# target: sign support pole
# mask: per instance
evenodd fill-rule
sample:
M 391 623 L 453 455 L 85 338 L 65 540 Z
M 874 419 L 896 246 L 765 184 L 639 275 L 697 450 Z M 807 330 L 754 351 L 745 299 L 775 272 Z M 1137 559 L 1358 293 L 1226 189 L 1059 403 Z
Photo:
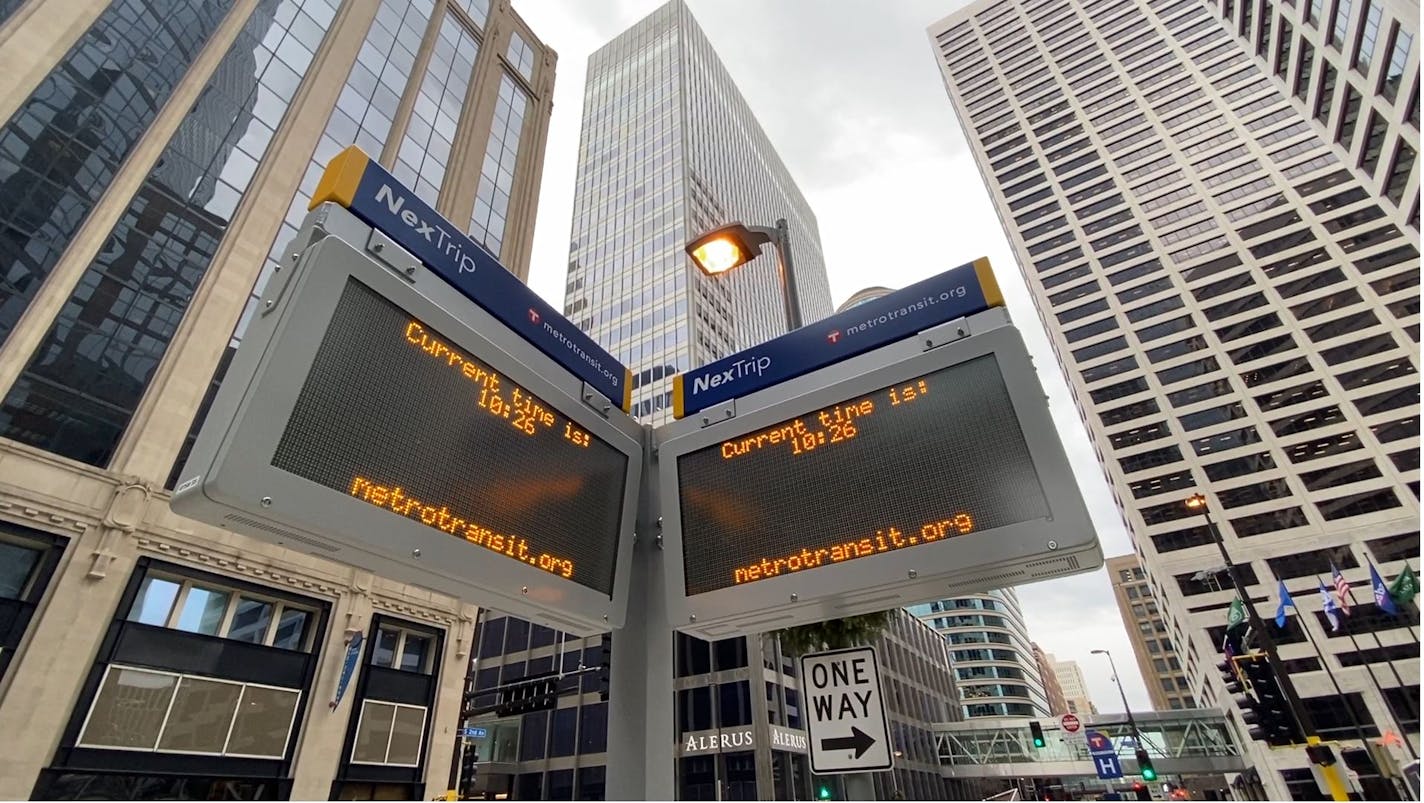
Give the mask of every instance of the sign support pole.
M 630 581 L 627 617 L 623 628 L 612 631 L 606 796 L 608 800 L 675 800 L 674 763 L 675 730 L 674 697 L 674 634 L 665 586 L 659 517 L 653 505 L 658 496 L 655 436 L 645 424 L 645 460 Z
M 876 801 L 873 773 L 852 773 L 843 776 L 846 799 L 852 801 Z

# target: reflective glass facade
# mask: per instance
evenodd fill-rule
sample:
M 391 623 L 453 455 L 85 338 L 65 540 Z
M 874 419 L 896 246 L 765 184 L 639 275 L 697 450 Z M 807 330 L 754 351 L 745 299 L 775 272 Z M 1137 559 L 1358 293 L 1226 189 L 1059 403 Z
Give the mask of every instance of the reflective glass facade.
M 427 799 L 445 790 L 452 757 L 448 739 L 460 715 L 475 607 L 443 596 L 173 515 L 162 487 L 182 461 L 253 310 L 251 306 L 299 224 L 324 163 L 353 142 L 408 180 L 453 221 L 471 214 L 502 75 L 514 75 L 529 104 L 519 139 L 542 144 L 557 59 L 510 8 L 468 0 L 208 0 L 115 0 L 105 3 L 29 0 L 0 4 L 0 60 L 17 66 L 0 101 L 0 213 L 0 565 L 0 720 L 26 723 L 28 738 L 9 744 L 0 774 L 0 798 Z M 543 154 L 500 132 L 501 142 L 516 154 L 502 251 L 512 272 L 525 276 Z M 317 677 L 338 677 L 357 631 L 365 636 L 350 683 L 318 691 Z M 517 32 L 524 73 L 503 65 Z
M 910 606 L 907 610 L 940 634 L 948 645 L 959 693 L 959 705 L 964 719 L 983 717 L 1048 717 L 1053 715 L 1040 671 L 1016 595 L 1012 589 L 1003 589 L 984 593 Z
M 815 217 L 686 5 L 676 0 L 663 6 L 593 54 L 589 61 L 564 313 L 634 371 L 634 415 L 656 424 L 670 419 L 670 376 L 780 335 L 787 330 L 775 257 L 770 251 L 734 273 L 707 278 L 687 258 L 682 246 L 700 233 L 733 221 L 771 227 L 779 217 L 788 219 L 803 320 L 808 323 L 831 314 L 831 302 Z

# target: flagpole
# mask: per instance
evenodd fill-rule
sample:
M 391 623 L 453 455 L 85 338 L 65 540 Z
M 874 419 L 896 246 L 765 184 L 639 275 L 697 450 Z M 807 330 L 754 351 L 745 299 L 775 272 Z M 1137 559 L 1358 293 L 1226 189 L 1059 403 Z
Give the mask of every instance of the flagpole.
M 1333 671 L 1324 656 L 1298 608 L 1297 612 L 1300 626 L 1309 641 L 1339 698 L 1344 699 L 1344 693 Z M 1357 734 L 1357 738 L 1361 741 L 1363 747 L 1368 751 L 1368 738 L 1365 734 L 1363 727 L 1356 716 L 1352 706 L 1345 705 L 1348 717 Z
M 1361 662 L 1365 667 L 1372 684 L 1399 731 L 1402 740 L 1411 760 L 1418 758 L 1408 734 L 1383 691 L 1373 671 L 1373 665 L 1361 659 Z M 1370 631 L 1378 648 L 1385 657 L 1385 662 L 1397 683 L 1408 707 L 1414 706 L 1407 686 L 1389 658 L 1384 652 L 1384 647 L 1376 631 L 1372 627 Z M 1353 631 L 1347 621 L 1346 630 L 1357 653 L 1361 652 Z M 1351 586 L 1347 591 L 1351 607 L 1357 605 Z

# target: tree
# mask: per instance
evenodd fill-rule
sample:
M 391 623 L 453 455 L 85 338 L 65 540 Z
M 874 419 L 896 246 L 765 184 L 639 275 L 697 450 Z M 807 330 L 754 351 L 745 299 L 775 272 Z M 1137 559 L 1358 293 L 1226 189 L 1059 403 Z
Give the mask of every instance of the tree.
M 858 646 L 870 643 L 889 626 L 894 611 L 884 611 L 877 613 L 861 615 L 792 627 L 774 633 L 780 640 L 783 652 L 793 657 L 828 649 L 837 649 Z

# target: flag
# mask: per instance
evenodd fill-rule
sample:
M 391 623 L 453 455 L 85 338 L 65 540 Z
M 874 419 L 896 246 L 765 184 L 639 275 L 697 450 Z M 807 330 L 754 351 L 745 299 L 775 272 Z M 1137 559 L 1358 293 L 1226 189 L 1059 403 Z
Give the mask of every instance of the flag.
M 1340 611 L 1347 615 L 1350 613 L 1350 606 L 1349 597 L 1351 588 L 1349 582 L 1344 579 L 1342 574 L 1332 561 L 1330 565 L 1332 580 L 1339 606 Z
M 1294 608 L 1294 602 L 1284 584 L 1283 580 L 1280 580 L 1278 588 L 1279 604 L 1276 613 L 1275 621 L 1278 627 L 1285 628 L 1287 619 L 1286 607 Z
M 1418 592 L 1418 581 L 1411 568 L 1406 564 L 1389 589 L 1390 595 L 1397 604 L 1406 604 L 1412 601 Z
M 1371 584 L 1376 604 L 1380 609 L 1392 616 L 1398 616 L 1399 610 L 1383 581 L 1372 562 L 1369 566 Z
M 1238 596 L 1231 604 L 1228 611 L 1227 622 L 1227 630 L 1228 632 L 1246 623 L 1246 614 L 1242 600 Z
M 1319 581 L 1319 592 L 1323 601 L 1323 610 L 1332 627 L 1332 632 L 1338 632 L 1340 628 L 1340 622 L 1338 614 L 1338 608 L 1334 599 L 1324 585 L 1323 581 Z

